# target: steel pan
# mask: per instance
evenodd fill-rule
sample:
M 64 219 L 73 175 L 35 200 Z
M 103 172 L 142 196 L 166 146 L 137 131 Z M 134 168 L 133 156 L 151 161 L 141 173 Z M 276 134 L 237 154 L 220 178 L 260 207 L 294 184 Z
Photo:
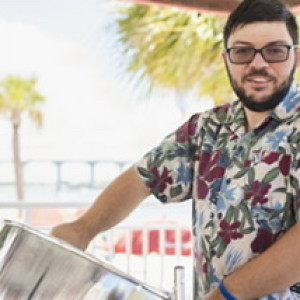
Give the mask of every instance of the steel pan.
M 0 299 L 7 299 L 11 300 L 18 299 L 27 299 L 84 300 L 101 299 L 119 300 L 128 299 L 133 300 L 168 299 L 172 298 L 171 294 L 155 289 L 141 282 L 93 256 L 83 252 L 74 247 L 55 238 L 23 224 L 8 220 L 0 221 Z

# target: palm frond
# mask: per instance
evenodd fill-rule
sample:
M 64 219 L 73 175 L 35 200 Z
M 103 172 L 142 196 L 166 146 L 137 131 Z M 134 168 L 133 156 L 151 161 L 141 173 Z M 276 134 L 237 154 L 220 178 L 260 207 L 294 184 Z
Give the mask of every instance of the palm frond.
M 225 20 L 224 18 L 201 14 L 194 12 L 181 10 L 174 8 L 166 8 L 151 6 L 143 6 L 134 4 L 121 7 L 119 11 L 119 18 L 117 19 L 119 31 L 119 39 L 124 45 L 124 52 L 129 58 L 128 70 L 131 72 L 140 72 L 141 78 L 147 78 L 153 87 L 165 88 L 180 91 L 187 91 L 196 87 L 199 91 L 199 95 L 214 95 L 217 103 L 221 102 L 221 95 L 230 94 L 230 88 L 226 79 L 226 73 L 222 71 L 223 63 L 221 56 L 222 50 L 222 30 Z M 218 82 L 213 78 L 218 77 Z
M 42 114 L 37 112 L 39 111 L 38 108 L 44 101 L 45 97 L 37 91 L 37 81 L 35 78 L 25 79 L 21 77 L 9 75 L 3 79 L 0 83 L 0 113 L 7 115 L 16 114 L 21 114 L 27 112 L 34 122 L 37 122 L 37 124 L 41 124 L 42 117 L 38 115 Z

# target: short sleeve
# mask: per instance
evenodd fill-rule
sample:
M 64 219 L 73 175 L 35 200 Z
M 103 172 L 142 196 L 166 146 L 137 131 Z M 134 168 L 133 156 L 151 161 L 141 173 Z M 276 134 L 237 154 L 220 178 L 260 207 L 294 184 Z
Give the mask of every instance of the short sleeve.
M 191 193 L 194 175 L 194 167 L 195 154 L 200 142 L 201 114 L 194 114 L 189 120 L 168 136 L 156 147 L 149 152 L 139 161 L 135 165 L 138 172 L 145 183 L 150 189 L 152 194 L 154 194 L 161 202 L 180 202 L 191 198 Z
M 298 145 L 297 148 L 297 152 L 296 157 L 293 163 L 292 170 L 292 174 L 291 172 L 290 179 L 291 195 L 293 195 L 293 205 L 294 213 L 296 220 L 296 222 L 300 222 L 300 145 Z

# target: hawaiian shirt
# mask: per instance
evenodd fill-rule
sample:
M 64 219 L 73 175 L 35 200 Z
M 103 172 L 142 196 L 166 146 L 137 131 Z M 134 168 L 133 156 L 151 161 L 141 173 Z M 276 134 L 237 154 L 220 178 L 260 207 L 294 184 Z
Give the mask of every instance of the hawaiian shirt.
M 300 203 L 300 92 L 294 82 L 288 93 L 282 101 L 262 123 L 253 130 L 246 132 L 244 111 L 241 102 L 238 100 L 202 113 L 195 114 L 177 130 L 165 138 L 160 145 L 149 152 L 135 165 L 140 175 L 153 194 L 162 202 L 179 202 L 189 199 L 193 201 L 192 222 L 194 257 L 194 299 L 203 299 L 206 294 L 218 285 L 221 279 L 265 250 L 299 220 Z M 260 299 L 279 299 L 283 300 L 300 299 L 299 283 L 281 292 Z

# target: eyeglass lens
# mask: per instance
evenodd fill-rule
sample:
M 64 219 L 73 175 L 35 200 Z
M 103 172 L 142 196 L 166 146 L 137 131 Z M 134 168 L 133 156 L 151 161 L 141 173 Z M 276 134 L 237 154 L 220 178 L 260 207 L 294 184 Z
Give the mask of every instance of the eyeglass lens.
M 285 45 L 271 45 L 273 46 L 268 46 L 261 49 L 255 49 L 251 47 L 234 47 L 229 49 L 229 53 L 230 59 L 233 63 L 250 63 L 253 59 L 256 53 L 259 52 L 261 53 L 264 59 L 268 62 L 280 62 L 286 60 L 288 57 L 290 47 L 289 47 Z

